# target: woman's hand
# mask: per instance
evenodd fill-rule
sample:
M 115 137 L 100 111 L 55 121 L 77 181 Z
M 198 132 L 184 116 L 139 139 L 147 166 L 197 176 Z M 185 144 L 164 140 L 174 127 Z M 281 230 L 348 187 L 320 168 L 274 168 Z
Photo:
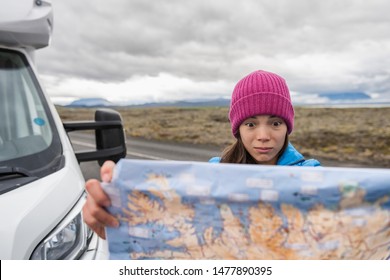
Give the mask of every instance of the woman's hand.
M 83 215 L 85 223 L 102 238 L 106 240 L 105 229 L 106 226 L 114 227 L 118 227 L 119 223 L 117 219 L 113 216 L 108 213 L 104 208 L 110 206 L 111 202 L 109 198 L 103 189 L 99 181 L 95 179 L 91 179 L 86 182 L 85 187 L 87 191 L 87 197 L 86 202 L 83 208 Z M 106 161 L 103 165 L 100 170 L 100 175 L 103 182 L 110 182 L 112 178 L 113 170 L 116 164 L 112 161 Z

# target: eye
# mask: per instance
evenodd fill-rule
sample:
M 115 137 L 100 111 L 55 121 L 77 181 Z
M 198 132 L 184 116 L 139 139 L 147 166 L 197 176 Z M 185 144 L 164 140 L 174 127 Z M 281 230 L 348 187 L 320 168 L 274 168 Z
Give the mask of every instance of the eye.
M 283 123 L 283 121 L 281 120 L 273 120 L 271 123 L 273 127 L 278 127 L 282 125 Z
M 244 125 L 248 127 L 255 127 L 255 124 L 252 122 L 245 122 Z

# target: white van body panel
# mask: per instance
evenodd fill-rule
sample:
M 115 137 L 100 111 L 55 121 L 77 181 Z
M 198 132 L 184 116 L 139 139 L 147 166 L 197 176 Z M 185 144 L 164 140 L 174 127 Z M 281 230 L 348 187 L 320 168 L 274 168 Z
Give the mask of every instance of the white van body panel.
M 51 1 L 43 1 L 21 0 L 16 1 L 0 0 L 0 27 L 0 33 L 1 43 L 7 45 L 16 46 L 31 47 L 37 49 L 49 45 L 53 27 L 53 15 Z M 41 3 L 38 6 L 37 3 Z
M 0 230 L 0 240 L 6 240 L 10 242 L 1 242 L 0 259 L 28 259 L 34 249 L 71 209 L 82 196 L 84 187 L 83 184 L 84 180 L 82 176 L 74 167 L 79 165 L 72 160 L 71 152 L 64 152 L 66 159 L 65 167 L 57 172 L 0 196 L 0 223 L 3 225 Z

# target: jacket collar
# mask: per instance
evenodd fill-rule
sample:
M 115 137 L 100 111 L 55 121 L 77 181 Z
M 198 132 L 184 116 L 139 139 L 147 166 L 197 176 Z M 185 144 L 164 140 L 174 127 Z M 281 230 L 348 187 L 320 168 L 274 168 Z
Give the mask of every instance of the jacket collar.
M 303 155 L 298 152 L 291 143 L 288 143 L 288 145 L 286 149 L 278 160 L 277 165 L 296 165 L 297 163 L 305 161 Z

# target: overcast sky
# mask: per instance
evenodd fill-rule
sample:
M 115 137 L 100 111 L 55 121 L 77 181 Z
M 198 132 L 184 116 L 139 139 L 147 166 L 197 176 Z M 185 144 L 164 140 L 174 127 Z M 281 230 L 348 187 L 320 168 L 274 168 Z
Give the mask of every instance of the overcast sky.
M 37 64 L 47 91 L 55 103 L 64 104 L 80 98 L 99 97 L 121 104 L 196 99 L 229 98 L 236 82 L 245 75 L 258 68 L 278 73 L 286 79 L 294 102 L 318 99 L 317 94 L 327 92 L 364 92 L 377 99 L 390 101 L 390 0 L 242 0 L 189 0 L 152 1 L 148 0 L 53 0 L 54 30 L 50 47 L 37 51 Z

